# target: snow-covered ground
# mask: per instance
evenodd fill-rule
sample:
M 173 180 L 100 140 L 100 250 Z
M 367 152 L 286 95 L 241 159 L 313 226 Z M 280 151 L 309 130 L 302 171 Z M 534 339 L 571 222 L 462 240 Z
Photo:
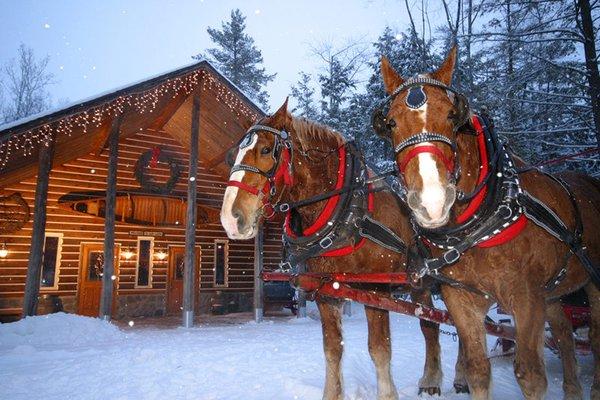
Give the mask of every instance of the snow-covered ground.
M 96 319 L 59 313 L 54 315 L 29 318 L 15 323 L 0 325 L 0 399 L 137 399 L 254 400 L 321 399 L 324 380 L 324 359 L 321 346 L 320 322 L 315 319 L 271 318 L 260 324 L 248 321 L 249 315 L 230 316 L 211 324 L 202 324 L 192 329 L 149 325 L 138 322 L 132 328 L 124 324 L 120 327 Z M 367 349 L 367 333 L 364 311 L 355 305 L 353 316 L 344 319 L 345 355 L 343 359 L 346 399 L 376 399 L 375 373 Z M 402 399 L 418 398 L 416 385 L 422 371 L 424 346 L 417 319 L 393 314 L 393 375 Z M 512 358 L 494 358 L 493 363 L 494 399 L 522 399 L 512 371 Z M 453 394 L 452 383 L 457 347 L 450 336 L 442 335 L 444 379 L 441 399 L 468 399 L 466 395 Z M 560 359 L 546 350 L 547 370 L 549 375 L 549 399 L 562 399 Z M 579 357 L 582 382 L 588 394 L 591 382 L 592 356 Z

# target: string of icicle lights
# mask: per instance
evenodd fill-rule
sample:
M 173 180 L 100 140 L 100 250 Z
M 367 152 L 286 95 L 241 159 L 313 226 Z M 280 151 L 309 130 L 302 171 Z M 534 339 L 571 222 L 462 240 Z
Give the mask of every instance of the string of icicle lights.
M 64 135 L 71 136 L 74 129 L 80 129 L 86 134 L 89 127 L 100 127 L 104 119 L 108 117 L 114 118 L 124 113 L 126 108 L 133 109 L 140 113 L 154 112 L 160 99 L 168 95 L 174 98 L 184 91 L 186 95 L 191 94 L 201 82 L 203 91 L 210 90 L 215 94 L 216 100 L 224 104 L 238 117 L 243 116 L 253 121 L 259 116 L 241 100 L 225 85 L 220 82 L 206 70 L 192 72 L 184 76 L 169 79 L 157 87 L 146 91 L 121 96 L 109 102 L 37 127 L 11 136 L 0 144 L 0 169 L 4 168 L 10 160 L 12 154 L 23 154 L 23 156 L 30 156 L 36 146 L 44 145 L 48 146 L 53 135 Z

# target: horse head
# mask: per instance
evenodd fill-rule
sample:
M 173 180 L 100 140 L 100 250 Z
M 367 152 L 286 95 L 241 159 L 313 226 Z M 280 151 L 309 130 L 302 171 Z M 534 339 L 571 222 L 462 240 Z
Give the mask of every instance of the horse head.
M 457 130 L 465 124 L 469 117 L 468 103 L 465 97 L 450 87 L 456 58 L 456 47 L 454 47 L 438 70 L 428 74 L 422 74 L 409 79 L 402 78 L 391 65 L 387 58 L 382 57 L 381 66 L 385 89 L 388 95 L 381 107 L 373 113 L 373 127 L 379 135 L 391 141 L 395 149 L 396 159 L 402 177 L 407 187 L 406 201 L 412 211 L 417 223 L 425 228 L 435 228 L 445 225 L 449 220 L 450 210 L 456 199 L 456 183 L 459 171 L 456 158 L 456 142 L 455 137 Z
M 281 192 L 284 185 L 291 185 L 291 160 L 290 155 L 291 143 L 288 132 L 291 116 L 287 111 L 287 99 L 275 114 L 261 119 L 247 131 L 240 141 L 237 148 L 233 148 L 228 156 L 231 167 L 228 185 L 225 191 L 221 212 L 221 222 L 230 239 L 249 239 L 255 236 L 262 217 L 269 218 L 275 214 L 271 203 Z

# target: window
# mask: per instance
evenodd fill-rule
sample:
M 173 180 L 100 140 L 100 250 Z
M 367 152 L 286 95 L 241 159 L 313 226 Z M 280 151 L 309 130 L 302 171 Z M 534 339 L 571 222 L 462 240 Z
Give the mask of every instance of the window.
M 59 268 L 61 260 L 61 256 L 63 237 L 63 233 L 46 233 L 45 238 L 42 263 L 42 268 L 40 280 L 40 289 L 53 290 L 58 289 L 58 278 Z
M 214 286 L 228 286 L 228 240 L 215 240 L 214 267 Z
M 135 287 L 151 287 L 152 267 L 154 237 L 138 237 L 137 254 L 136 282 Z

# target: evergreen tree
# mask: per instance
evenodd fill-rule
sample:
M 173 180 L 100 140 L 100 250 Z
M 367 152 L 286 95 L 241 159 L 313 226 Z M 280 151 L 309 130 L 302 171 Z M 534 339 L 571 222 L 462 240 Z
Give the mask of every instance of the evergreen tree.
M 246 27 L 245 18 L 238 8 L 231 11 L 231 21 L 221 23 L 221 30 L 210 28 L 207 31 L 211 39 L 218 47 L 207 49 L 209 58 L 221 71 L 228 78 L 245 93 L 267 110 L 269 96 L 263 87 L 275 78 L 276 74 L 269 75 L 262 66 L 263 58 L 260 50 L 256 48 L 253 38 L 245 32 Z M 192 58 L 201 59 L 203 55 L 197 55 Z
M 352 96 L 345 118 L 347 129 L 364 152 L 366 159 L 371 161 L 372 166 L 382 170 L 389 169 L 393 163 L 393 154 L 390 144 L 376 136 L 372 129 L 371 116 L 374 109 L 383 101 L 386 96 L 381 75 L 381 56 L 385 55 L 400 74 L 404 77 L 410 77 L 422 71 L 423 59 L 429 66 L 440 62 L 441 58 L 433 54 L 431 41 L 424 42 L 411 27 L 406 33 L 396 34 L 390 27 L 386 27 L 375 43 L 373 43 L 375 57 L 369 64 L 371 75 L 366 86 L 365 91 Z
M 297 100 L 298 104 L 292 111 L 294 113 L 306 118 L 315 120 L 319 118 L 317 109 L 314 103 L 314 99 L 315 89 L 311 87 L 311 76 L 304 72 L 300 72 L 300 78 L 296 84 L 291 87 L 291 96 Z

